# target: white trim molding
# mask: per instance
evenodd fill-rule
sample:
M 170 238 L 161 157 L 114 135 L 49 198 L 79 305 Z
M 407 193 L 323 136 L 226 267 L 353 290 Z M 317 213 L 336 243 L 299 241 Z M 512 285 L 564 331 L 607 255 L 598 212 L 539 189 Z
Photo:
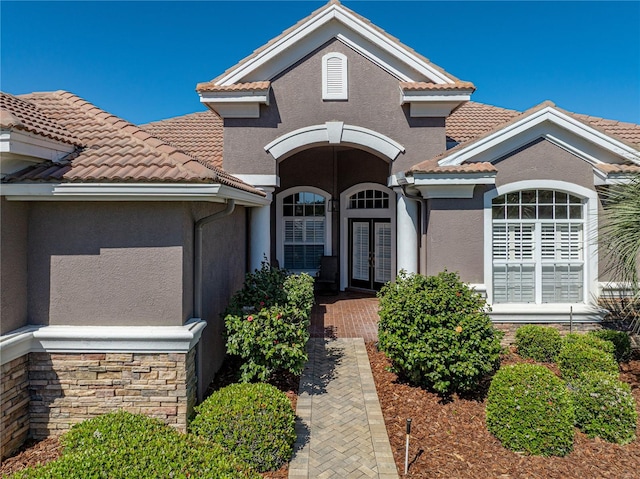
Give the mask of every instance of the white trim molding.
M 240 180 L 257 188 L 276 188 L 280 186 L 280 178 L 278 175 L 260 174 L 239 174 L 231 173 L 234 177 L 240 179 Z
M 268 88 L 248 91 L 232 91 L 200 92 L 200 102 L 204 104 L 223 118 L 260 118 L 260 105 L 269 105 L 270 85 Z
M 217 85 L 226 86 L 238 83 L 260 81 L 273 78 L 322 45 L 334 38 L 346 44 L 401 81 L 426 81 L 440 84 L 454 83 L 455 80 L 417 54 L 351 12 L 340 4 L 327 4 L 291 30 L 267 44 L 255 54 L 242 61 L 216 80 Z
M 614 138 L 591 127 L 551 106 L 547 106 L 530 114 L 525 117 L 450 154 L 437 163 L 441 166 L 459 165 L 471 161 L 481 161 L 494 162 L 505 155 L 539 138 L 543 138 L 572 153 L 592 164 L 603 163 L 602 158 L 607 155 L 610 162 L 619 162 L 619 157 L 640 165 L 640 151 Z
M 600 321 L 603 317 L 603 310 L 597 306 L 597 297 L 600 290 L 598 279 L 598 247 L 596 241 L 598 230 L 598 197 L 595 191 L 576 184 L 554 180 L 524 180 L 497 187 L 484 194 L 484 283 L 486 287 L 487 303 L 492 307 L 491 318 L 497 322 L 569 322 L 570 308 L 573 308 L 573 320 L 579 322 Z M 559 191 L 578 196 L 585 200 L 584 213 L 583 255 L 584 259 L 584 287 L 583 302 L 569 304 L 551 303 L 507 303 L 493 304 L 493 232 L 492 199 L 513 192 L 530 189 L 542 189 Z
M 472 198 L 474 191 L 476 185 L 491 185 L 495 184 L 496 172 L 488 172 L 486 173 L 454 173 L 440 174 L 414 173 L 412 186 L 419 191 L 423 198 L 427 199 L 444 198 Z
M 28 183 L 2 184 L 2 194 L 7 200 L 28 201 L 62 200 L 71 201 L 201 201 L 222 203 L 229 199 L 233 199 L 239 204 L 245 206 L 261 206 L 269 203 L 269 199 L 256 194 L 219 184 L 201 183 L 48 183 L 40 184 Z
M 399 154 L 405 151 L 404 147 L 387 136 L 370 129 L 346 124 L 338 121 L 334 121 L 301 128 L 285 134 L 275 139 L 264 147 L 265 151 L 271 154 L 276 160 L 280 161 L 302 150 L 317 146 L 335 145 L 350 146 L 364 150 L 392 161 L 396 159 Z
M 203 330 L 207 324 L 203 319 L 193 318 L 181 326 L 42 326 L 32 325 L 21 328 L 0 337 L 0 365 L 32 352 L 69 353 L 124 352 L 147 353 L 188 353 L 199 341 Z
M 409 112 L 411 117 L 448 117 L 452 111 L 464 103 L 469 101 L 474 89 L 450 91 L 432 91 L 428 90 L 416 91 L 404 91 L 401 87 L 400 98 L 400 105 L 410 104 Z

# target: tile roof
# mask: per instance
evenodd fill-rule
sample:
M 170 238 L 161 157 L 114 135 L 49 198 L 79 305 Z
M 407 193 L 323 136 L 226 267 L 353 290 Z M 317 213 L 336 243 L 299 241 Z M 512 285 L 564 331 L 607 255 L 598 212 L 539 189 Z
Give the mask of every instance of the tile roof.
M 150 123 L 139 126 L 144 130 L 189 154 L 210 163 L 216 167 L 222 168 L 223 148 L 223 121 L 214 111 L 203 111 Z
M 432 158 L 415 165 L 409 170 L 410 174 L 418 172 L 431 172 L 435 169 L 440 172 L 434 165 L 443 158 L 472 144 L 479 140 L 492 134 L 523 118 L 547 107 L 551 107 L 579 121 L 619 140 L 636 149 L 640 148 L 640 125 L 609 120 L 578 114 L 559 108 L 551 101 L 545 101 L 524 112 L 519 112 L 473 102 L 469 102 L 463 105 L 446 119 L 446 129 L 447 137 L 460 143 L 453 148 Z M 631 169 L 635 171 L 635 166 L 629 165 Z
M 502 108 L 472 101 L 463 104 L 446 119 L 446 133 L 448 138 L 458 143 L 462 143 L 475 138 L 520 115 L 518 111 Z
M 460 81 L 459 79 L 447 72 L 439 66 L 433 63 L 428 59 L 400 41 L 395 37 L 389 34 L 366 18 L 346 7 L 338 0 L 330 0 L 329 2 L 311 13 L 310 15 L 302 19 L 262 46 L 233 66 L 229 68 L 219 76 L 213 79 L 210 83 L 214 83 L 259 55 L 284 37 L 323 12 L 332 5 L 338 5 L 345 10 L 376 31 L 381 34 L 401 48 L 414 55 L 438 71 L 454 81 Z
M 136 126 L 102 110 L 90 103 L 68 92 L 58 91 L 23 95 L 22 99 L 33 104 L 46 116 L 53 119 L 75 135 L 82 142 L 83 147 L 59 162 L 47 162 L 27 168 L 4 178 L 5 182 L 158 182 L 217 183 L 258 194 L 262 193 L 204 160 L 198 160 Z
M 611 164 L 601 163 L 594 166 L 597 169 L 607 174 L 627 174 L 640 173 L 640 165 L 622 164 Z
M 473 83 L 461 81 L 450 84 L 438 84 L 430 82 L 400 82 L 400 88 L 404 91 L 433 91 L 431 90 L 446 91 L 469 90 L 475 91 L 475 87 Z
M 28 132 L 60 142 L 78 146 L 82 144 L 79 139 L 72 134 L 63 126 L 45 114 L 35 105 L 29 102 L 4 92 L 0 92 L 0 127 L 4 129 L 16 130 L 20 130 Z
M 432 174 L 435 173 L 440 174 L 463 173 L 488 173 L 497 172 L 496 166 L 489 162 L 473 162 L 460 165 L 455 165 L 439 166 L 437 161 L 430 161 L 428 162 L 424 162 L 420 164 L 421 166 L 420 170 L 412 170 L 413 172 L 428 173 Z
M 264 81 L 243 83 L 239 83 L 223 86 L 217 85 L 212 81 L 197 84 L 196 89 L 197 92 L 226 92 L 230 91 L 241 92 L 247 92 L 259 90 L 268 90 L 270 86 L 270 81 Z

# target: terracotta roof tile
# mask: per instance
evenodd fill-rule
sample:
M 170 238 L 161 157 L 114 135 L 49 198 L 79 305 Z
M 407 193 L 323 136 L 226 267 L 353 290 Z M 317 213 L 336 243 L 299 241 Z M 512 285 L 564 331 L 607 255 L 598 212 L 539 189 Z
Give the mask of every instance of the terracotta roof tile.
M 428 82 L 400 82 L 400 88 L 404 91 L 429 91 L 433 90 L 442 91 L 470 90 L 475 91 L 475 86 L 470 82 L 459 81 L 451 84 L 439 84 Z
M 595 165 L 595 168 L 605 173 L 610 174 L 610 173 L 617 174 L 631 174 L 640 173 L 640 165 L 624 164 L 607 164 L 603 163 Z
M 72 134 L 63 126 L 38 109 L 36 105 L 12 95 L 0 91 L 0 127 L 13 130 L 22 130 L 57 141 L 77 146 L 81 145 L 80 140 Z
M 59 162 L 50 162 L 30 167 L 4 178 L 5 182 L 51 181 L 114 182 L 175 182 L 218 183 L 262 195 L 258 190 L 223 171 L 206 158 L 201 159 L 188 155 L 171 145 L 151 136 L 148 132 L 100 109 L 71 93 L 60 91 L 44 93 L 35 93 L 22 96 L 21 101 L 32 105 L 41 113 L 75 135 L 83 147 Z
M 241 83 L 223 86 L 217 85 L 212 81 L 210 82 L 205 82 L 197 84 L 196 89 L 197 92 L 221 92 L 234 91 L 241 92 L 245 91 L 268 90 L 270 86 L 270 82 L 268 81 Z
M 640 125 L 632 123 L 622 122 L 614 120 L 610 120 L 587 115 L 568 112 L 576 118 L 593 127 L 627 142 L 631 143 L 637 147 L 640 146 Z
M 191 155 L 219 168 L 222 168 L 223 142 L 223 123 L 221 118 L 215 113 L 211 111 L 204 111 L 141 125 L 144 130 Z
M 415 166 L 410 170 L 409 174 L 418 173 L 440 174 L 463 173 L 491 173 L 497 171 L 496 167 L 492 164 L 488 162 L 477 162 L 467 163 L 460 165 L 439 166 L 437 160 L 428 160 Z
M 446 133 L 448 138 L 458 143 L 462 143 L 475 138 L 520 115 L 518 111 L 502 108 L 472 101 L 463 104 L 446 119 Z

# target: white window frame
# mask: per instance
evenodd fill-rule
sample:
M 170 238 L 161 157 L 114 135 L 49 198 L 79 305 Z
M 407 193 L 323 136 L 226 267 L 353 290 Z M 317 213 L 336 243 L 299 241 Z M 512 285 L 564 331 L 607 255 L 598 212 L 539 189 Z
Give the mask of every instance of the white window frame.
M 324 255 L 328 256 L 332 255 L 331 236 L 332 215 L 329 206 L 330 193 L 318 188 L 309 186 L 297 186 L 284 190 L 276 195 L 276 257 L 281 267 L 286 267 L 284 260 L 285 259 L 284 250 L 284 227 L 283 204 L 284 198 L 297 193 L 308 192 L 322 196 L 325 200 L 325 227 L 324 250 Z M 291 269 L 291 271 L 296 273 L 305 272 L 315 276 L 317 269 Z
M 526 180 L 499 186 L 485 193 L 484 198 L 484 277 L 487 300 L 492 307 L 494 312 L 505 313 L 530 312 L 534 310 L 543 315 L 569 311 L 569 308 L 575 306 L 577 311 L 594 306 L 598 293 L 598 251 L 597 246 L 598 200 L 597 193 L 593 190 L 568 182 L 553 180 Z M 550 303 L 542 304 L 538 303 L 540 292 L 536 291 L 536 303 L 501 303 L 495 304 L 493 300 L 493 229 L 492 202 L 494 198 L 510 193 L 532 189 L 545 190 L 553 190 L 577 196 L 584 200 L 583 215 L 584 227 L 583 231 L 584 251 L 583 255 L 584 269 L 584 289 L 583 300 L 578 303 Z
M 347 58 L 344 54 L 337 52 L 332 52 L 325 54 L 322 58 L 322 96 L 323 100 L 348 100 L 348 75 Z M 329 62 L 336 59 L 339 61 L 341 78 L 340 79 L 340 91 L 330 91 L 329 86 Z

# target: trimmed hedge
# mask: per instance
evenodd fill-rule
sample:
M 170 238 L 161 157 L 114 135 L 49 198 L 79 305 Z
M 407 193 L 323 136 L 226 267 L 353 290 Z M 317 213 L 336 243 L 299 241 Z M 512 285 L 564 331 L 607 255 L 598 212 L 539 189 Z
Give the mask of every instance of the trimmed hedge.
M 515 340 L 515 344 L 519 355 L 524 358 L 529 358 L 541 362 L 554 362 L 560 350 L 562 345 L 562 337 L 557 329 L 552 327 L 545 327 L 537 325 L 526 325 L 516 329 Z
M 486 311 L 486 304 L 483 298 L 461 281 L 456 273 L 443 272 L 436 276 L 426 277 L 401 271 L 395 282 L 386 284 L 379 293 L 380 302 L 378 330 L 379 338 L 379 348 L 391 359 L 394 371 L 404 375 L 411 383 L 428 388 L 442 395 L 448 395 L 454 392 L 467 392 L 475 390 L 483 378 L 498 368 L 502 349 L 500 343 L 502 333 L 494 328 Z
M 12 479 L 101 479 L 105 478 L 136 479 L 179 478 L 194 477 L 227 479 L 242 478 L 260 478 L 257 473 L 219 445 L 203 439 L 182 434 L 157 420 L 120 411 L 90 419 L 73 426 L 69 432 L 62 436 L 63 454 L 61 458 L 46 465 L 26 469 L 11 476 Z
M 563 344 L 570 343 L 579 343 L 610 354 L 614 355 L 614 346 L 612 342 L 602 339 L 596 336 L 591 334 L 572 333 L 566 335 L 563 339 Z
M 580 378 L 582 373 L 592 371 L 599 371 L 617 375 L 619 371 L 618 365 L 612 353 L 607 352 L 601 349 L 597 349 L 589 345 L 588 341 L 581 340 L 565 342 L 558 356 L 557 363 L 563 378 L 567 381 L 572 381 Z M 589 340 L 597 340 L 610 345 L 612 344 L 594 337 Z M 579 335 L 583 338 L 587 338 L 587 335 Z
M 552 456 L 564 456 L 572 450 L 574 434 L 574 411 L 569 393 L 563 382 L 544 366 L 532 364 L 517 364 L 501 368 L 495 375 L 491 384 L 486 404 L 486 420 L 488 430 L 508 449 L 533 455 Z
M 263 263 L 261 269 L 246 275 L 243 289 L 234 294 L 224 315 L 227 354 L 239 356 L 242 360 L 240 381 L 249 382 L 256 380 L 267 381 L 279 373 L 285 371 L 297 375 L 301 374 L 308 359 L 306 347 L 309 337 L 309 320 L 314 299 L 313 286 L 313 278 L 307 274 L 291 275 L 286 271 Z
M 619 331 L 607 329 L 598 330 L 589 332 L 588 334 L 610 342 L 614 345 L 614 356 L 619 363 L 629 361 L 631 354 L 631 343 L 629 335 L 624 331 Z
M 590 371 L 592 372 L 583 373 L 579 379 L 573 383 L 571 388 L 576 418 L 576 425 L 591 438 L 598 436 L 607 441 L 624 445 L 634 440 L 636 436 L 637 414 L 635 401 L 630 386 L 608 373 Z
M 291 458 L 296 437 L 295 426 L 295 415 L 290 402 L 286 395 L 273 386 L 262 383 L 254 384 L 233 384 L 215 392 L 195 409 L 198 414 L 190 425 L 190 431 L 199 436 L 220 444 L 261 472 L 277 469 Z

